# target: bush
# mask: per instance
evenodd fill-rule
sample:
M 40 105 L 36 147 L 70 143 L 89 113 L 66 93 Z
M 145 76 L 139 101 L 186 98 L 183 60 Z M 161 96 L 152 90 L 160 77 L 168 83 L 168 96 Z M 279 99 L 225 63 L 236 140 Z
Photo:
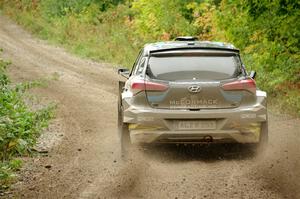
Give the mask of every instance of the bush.
M 38 81 L 14 85 L 10 84 L 9 79 L 5 72 L 6 68 L 10 63 L 0 59 L 0 158 L 1 162 L 0 167 L 0 179 L 1 185 L 6 184 L 7 182 L 12 176 L 11 172 L 15 170 L 18 162 L 10 160 L 14 157 L 30 153 L 31 147 L 33 147 L 36 142 L 36 140 L 42 130 L 48 126 L 48 122 L 53 116 L 53 110 L 54 106 L 50 106 L 37 110 L 33 110 L 25 103 L 24 93 L 27 89 L 40 84 Z
M 179 35 L 186 35 L 195 33 L 194 27 L 190 25 L 189 21 L 184 18 L 181 14 L 180 0 L 172 1 L 162 0 L 164 1 L 158 0 L 149 1 L 147 0 L 140 0 L 132 2 L 132 8 L 135 17 L 134 20 L 135 27 L 138 33 L 143 36 L 146 40 L 149 39 L 159 39 L 157 38 L 168 39 L 173 38 Z
M 242 50 L 245 62 L 247 67 L 258 71 L 258 81 L 262 88 L 273 94 L 283 93 L 292 88 L 288 85 L 298 86 L 300 82 L 300 63 L 299 59 L 300 43 L 300 33 L 299 31 L 300 23 L 299 19 L 300 15 L 299 10 L 300 4 L 294 1 L 250 1 L 241 1 L 235 0 L 231 1 L 223 0 L 220 8 L 217 13 L 217 27 L 223 31 L 219 31 L 219 37 L 233 43 Z
M 9 187 L 9 186 L 14 180 L 16 176 L 14 173 L 20 169 L 22 165 L 22 161 L 18 159 L 14 159 L 6 162 L 0 162 L 0 191 Z

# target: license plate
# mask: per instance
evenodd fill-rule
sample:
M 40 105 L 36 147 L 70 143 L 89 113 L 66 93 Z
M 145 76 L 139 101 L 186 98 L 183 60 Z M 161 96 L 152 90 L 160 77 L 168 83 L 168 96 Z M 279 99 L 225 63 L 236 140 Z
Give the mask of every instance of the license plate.
M 174 123 L 175 125 L 175 129 L 182 130 L 209 130 L 216 129 L 216 121 L 212 120 L 198 120 L 194 121 L 178 121 Z

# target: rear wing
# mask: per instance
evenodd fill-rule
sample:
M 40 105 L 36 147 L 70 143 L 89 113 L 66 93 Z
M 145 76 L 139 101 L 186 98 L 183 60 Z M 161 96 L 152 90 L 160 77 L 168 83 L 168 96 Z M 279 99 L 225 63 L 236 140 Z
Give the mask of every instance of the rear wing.
M 239 49 L 222 48 L 218 47 L 202 47 L 194 46 L 190 46 L 188 47 L 173 48 L 157 49 L 153 50 L 149 50 L 149 54 L 160 53 L 160 52 L 177 51 L 184 51 L 186 52 L 188 50 L 196 50 L 211 51 L 219 51 L 232 53 L 236 54 L 240 52 Z
M 149 51 L 149 56 L 163 57 L 166 56 L 194 56 L 198 55 L 213 56 L 228 56 L 237 55 L 239 54 L 239 50 L 232 50 L 217 48 L 171 48 L 173 49 L 169 49 L 153 50 Z

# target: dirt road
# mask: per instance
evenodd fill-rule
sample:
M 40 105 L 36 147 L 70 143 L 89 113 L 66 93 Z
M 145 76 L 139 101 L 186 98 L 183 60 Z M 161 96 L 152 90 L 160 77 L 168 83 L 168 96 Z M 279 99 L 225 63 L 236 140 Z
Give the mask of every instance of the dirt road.
M 47 155 L 26 159 L 26 163 L 20 174 L 20 182 L 13 186 L 12 194 L 18 198 L 179 198 L 300 198 L 300 120 L 281 115 L 269 114 L 270 145 L 265 155 L 256 157 L 246 148 L 222 146 L 208 147 L 193 147 L 157 146 L 137 151 L 132 160 L 126 163 L 120 159 L 117 131 L 117 114 L 116 110 L 117 94 L 117 76 L 111 66 L 86 60 L 80 59 L 66 52 L 61 48 L 54 47 L 34 38 L 11 21 L 4 17 L 0 16 L 0 48 L 4 48 L 4 56 L 14 62 L 10 68 L 10 74 L 14 81 L 21 81 L 54 76 L 58 77 L 58 80 L 50 82 L 47 88 L 36 89 L 32 92 L 47 100 L 58 102 L 57 118 L 53 122 L 42 141 L 50 149 Z

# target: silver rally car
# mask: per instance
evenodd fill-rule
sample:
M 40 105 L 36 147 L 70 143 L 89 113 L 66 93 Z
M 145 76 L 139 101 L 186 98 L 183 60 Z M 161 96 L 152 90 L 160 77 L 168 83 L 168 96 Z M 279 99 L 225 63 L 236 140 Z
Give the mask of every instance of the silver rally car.
M 266 92 L 259 90 L 255 82 L 255 72 L 247 73 L 239 54 L 239 50 L 232 45 L 227 43 L 203 41 L 197 41 L 193 38 L 183 37 L 173 41 L 147 44 L 140 52 L 131 71 L 124 68 L 118 69 L 118 73 L 124 77 L 124 81 L 119 81 L 118 126 L 123 149 L 131 143 L 248 143 L 259 148 L 267 143 L 268 137 L 268 126 Z

